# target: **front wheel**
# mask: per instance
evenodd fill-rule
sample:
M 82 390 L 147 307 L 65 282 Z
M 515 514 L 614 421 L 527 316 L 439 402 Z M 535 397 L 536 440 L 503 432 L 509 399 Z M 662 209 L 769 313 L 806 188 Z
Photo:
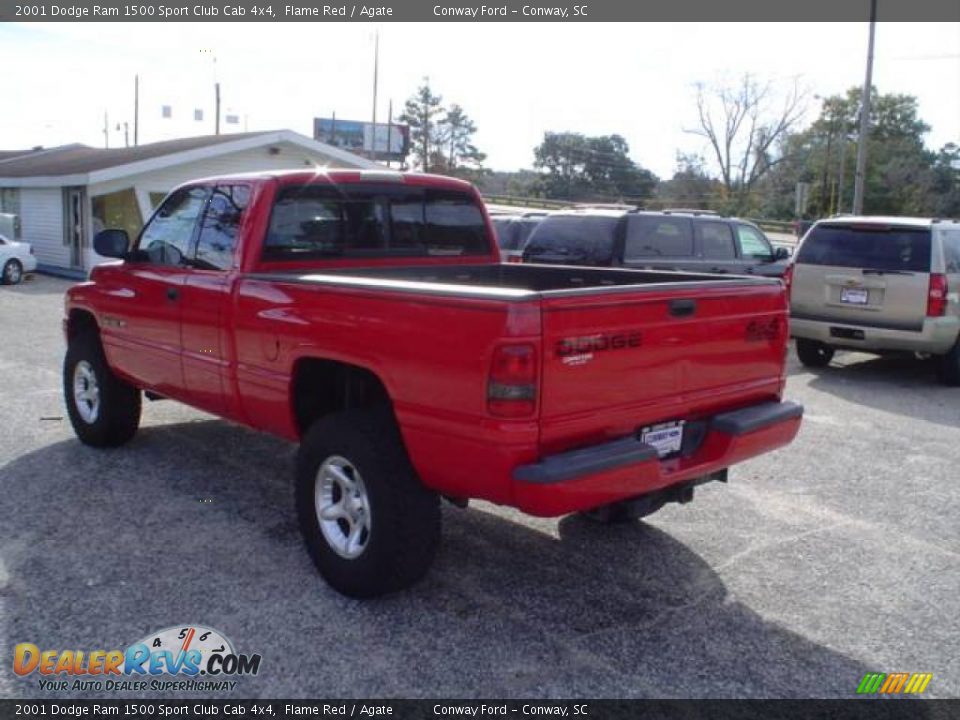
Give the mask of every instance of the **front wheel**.
M 65 401 L 71 423 L 76 434 L 83 443 L 97 447 L 112 447 L 124 444 L 134 436 L 138 429 L 141 412 L 141 392 L 115 375 L 108 366 L 98 336 L 89 332 L 84 332 L 70 339 L 63 367 L 63 381 Z
M 829 364 L 833 357 L 835 352 L 833 348 L 821 342 L 802 338 L 796 339 L 796 349 L 798 357 L 803 365 L 810 367 L 823 367 Z
M 372 597 L 409 587 L 426 573 L 439 545 L 440 529 L 439 495 L 422 486 L 406 454 L 392 414 L 383 410 L 357 410 L 340 413 L 317 421 L 303 437 L 297 461 L 296 508 L 307 550 L 322 576 L 335 590 L 352 597 Z
M 3 284 L 14 285 L 18 284 L 22 281 L 23 275 L 23 268 L 21 262 L 15 259 L 11 259 L 7 261 L 2 270 L 2 280 Z

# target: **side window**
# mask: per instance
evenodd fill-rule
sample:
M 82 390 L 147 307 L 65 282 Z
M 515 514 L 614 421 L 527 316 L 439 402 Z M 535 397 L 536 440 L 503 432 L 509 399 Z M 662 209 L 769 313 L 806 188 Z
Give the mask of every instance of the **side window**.
M 953 274 L 960 274 L 960 230 L 944 231 L 942 235 L 944 253 L 945 269 L 946 273 Z
M 697 226 L 703 258 L 728 260 L 737 258 L 731 228 L 726 223 L 710 222 L 699 222 Z
M 225 185 L 216 187 L 211 196 L 202 222 L 197 247 L 195 260 L 197 268 L 215 270 L 229 270 L 232 265 L 237 235 L 243 212 L 249 201 L 250 192 L 248 187 L 243 185 Z
M 773 257 L 772 249 L 767 242 L 764 236 L 754 228 L 744 225 L 736 225 L 737 236 L 737 240 L 739 244 L 741 256 L 745 258 L 751 258 L 764 261 L 771 261 Z
M 189 263 L 193 233 L 209 192 L 207 187 L 193 187 L 180 190 L 169 196 L 142 232 L 139 243 L 139 250 L 146 254 L 147 261 L 155 264 L 170 265 L 185 265 Z
M 643 258 L 674 257 L 691 257 L 693 253 L 693 239 L 689 219 L 653 216 L 631 215 L 628 219 L 627 232 L 625 242 L 624 259 L 628 261 Z

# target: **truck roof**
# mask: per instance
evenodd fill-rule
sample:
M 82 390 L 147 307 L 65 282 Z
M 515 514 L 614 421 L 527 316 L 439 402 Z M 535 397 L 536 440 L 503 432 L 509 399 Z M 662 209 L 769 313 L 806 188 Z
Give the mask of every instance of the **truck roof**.
M 386 168 L 373 170 L 367 169 L 340 169 L 316 167 L 307 169 L 264 171 L 219 175 L 200 178 L 184 184 L 224 182 L 240 180 L 260 180 L 277 179 L 282 185 L 311 183 L 334 184 L 346 184 L 370 182 L 383 183 L 399 183 L 409 185 L 462 190 L 471 190 L 473 186 L 468 182 L 453 177 L 423 173 L 403 172 Z

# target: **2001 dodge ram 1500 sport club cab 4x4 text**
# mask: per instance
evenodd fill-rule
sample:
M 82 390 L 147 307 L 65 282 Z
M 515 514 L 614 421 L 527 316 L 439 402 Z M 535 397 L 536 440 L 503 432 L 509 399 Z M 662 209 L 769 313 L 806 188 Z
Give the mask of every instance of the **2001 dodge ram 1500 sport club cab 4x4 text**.
M 66 297 L 64 388 L 71 423 L 82 442 L 96 446 L 118 446 L 134 437 L 140 420 L 141 396 L 172 399 L 299 443 L 295 500 L 306 547 L 324 579 L 345 595 L 370 596 L 406 587 L 427 572 L 440 537 L 440 496 L 461 504 L 475 497 L 545 517 L 589 510 L 600 519 L 638 518 L 671 501 L 687 501 L 695 484 L 724 479 L 729 465 L 789 443 L 798 431 L 803 408 L 783 399 L 788 328 L 785 289 L 778 279 L 501 263 L 489 220 L 476 189 L 456 179 L 383 171 L 298 171 L 204 179 L 179 187 L 165 199 L 133 243 L 123 230 L 104 230 L 94 239 L 97 253 L 122 260 L 95 267 L 89 281 L 72 287 Z

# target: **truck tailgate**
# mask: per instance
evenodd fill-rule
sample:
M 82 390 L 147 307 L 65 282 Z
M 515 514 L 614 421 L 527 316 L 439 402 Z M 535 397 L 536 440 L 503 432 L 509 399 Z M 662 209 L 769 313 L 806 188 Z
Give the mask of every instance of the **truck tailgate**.
M 784 380 L 784 362 L 788 332 L 786 297 L 780 282 L 757 284 L 755 280 L 742 283 L 702 283 L 606 294 L 553 297 L 545 295 L 542 302 L 543 352 L 540 451 L 553 453 L 629 435 L 653 424 L 676 421 L 693 422 L 721 411 L 779 398 Z

